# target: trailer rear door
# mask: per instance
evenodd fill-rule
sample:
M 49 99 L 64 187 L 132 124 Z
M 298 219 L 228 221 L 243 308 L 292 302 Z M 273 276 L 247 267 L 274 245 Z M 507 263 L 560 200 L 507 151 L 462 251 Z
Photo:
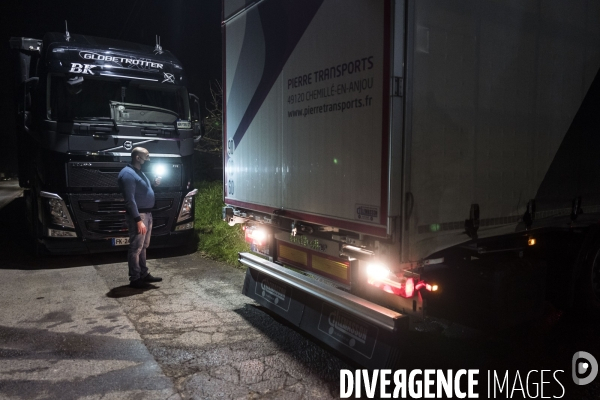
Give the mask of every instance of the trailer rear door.
M 391 28 L 393 17 L 392 1 L 293 0 L 289 1 L 265 0 L 244 8 L 225 0 L 223 34 L 224 51 L 225 143 L 225 200 L 227 204 L 267 212 L 282 208 L 288 217 L 374 235 L 386 236 L 388 216 L 390 102 Z

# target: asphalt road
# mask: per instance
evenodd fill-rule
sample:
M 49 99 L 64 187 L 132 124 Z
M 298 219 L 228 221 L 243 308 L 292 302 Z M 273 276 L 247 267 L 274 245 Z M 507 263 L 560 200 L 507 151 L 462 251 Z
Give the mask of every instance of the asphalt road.
M 245 271 L 192 254 L 163 250 L 150 252 L 149 268 L 164 281 L 145 291 L 127 288 L 127 271 L 124 253 L 34 258 L 28 246 L 23 213 L 23 198 L 12 199 L 0 212 L 0 399 L 327 399 L 339 397 L 339 371 L 343 368 L 357 368 L 343 361 L 343 355 L 336 354 L 268 313 L 241 293 Z M 565 388 L 565 399 L 600 399 L 600 377 L 588 386 L 575 387 L 571 379 L 571 357 L 576 351 L 585 350 L 600 358 L 600 323 L 581 316 L 562 314 L 549 309 L 546 320 L 526 331 L 512 332 L 504 336 L 466 331 L 455 327 L 429 329 L 427 333 L 411 331 L 400 368 L 449 369 L 480 368 L 483 379 L 486 370 L 509 371 L 512 378 L 518 370 L 524 377 L 531 370 L 565 370 L 559 377 Z M 555 386 L 546 388 L 546 396 L 558 393 Z M 523 398 L 518 391 L 512 398 Z
M 16 198 L 0 211 L 0 399 L 193 399 L 236 398 L 322 399 L 337 398 L 338 369 L 346 367 L 344 362 L 304 336 L 272 318 L 241 293 L 245 271 L 192 254 L 164 250 L 150 252 L 148 264 L 152 274 L 163 277 L 164 281 L 144 291 L 127 287 L 127 269 L 124 252 L 80 256 L 49 256 L 38 258 L 32 255 L 23 221 L 24 198 Z
M 12 179 L 7 181 L 0 180 L 0 210 L 5 206 L 11 202 L 22 194 L 22 189 L 20 188 L 17 180 Z

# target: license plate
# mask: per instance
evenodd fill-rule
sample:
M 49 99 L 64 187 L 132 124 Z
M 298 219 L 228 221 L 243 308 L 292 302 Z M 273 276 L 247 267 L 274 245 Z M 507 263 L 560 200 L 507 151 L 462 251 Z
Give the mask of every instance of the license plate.
M 117 246 L 128 245 L 129 243 L 129 238 L 127 237 L 123 237 L 125 238 L 112 238 L 112 244 L 113 246 Z

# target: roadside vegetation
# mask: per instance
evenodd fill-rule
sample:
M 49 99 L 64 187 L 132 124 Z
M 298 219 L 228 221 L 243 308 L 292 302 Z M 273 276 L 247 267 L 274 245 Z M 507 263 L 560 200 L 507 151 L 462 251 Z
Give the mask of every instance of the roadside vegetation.
M 201 182 L 195 185 L 198 190 L 198 194 L 195 201 L 195 230 L 198 235 L 198 251 L 204 256 L 212 259 L 226 262 L 234 266 L 239 267 L 238 256 L 238 252 L 249 251 L 249 246 L 244 240 L 244 233 L 239 225 L 230 226 L 222 220 L 222 208 L 224 204 L 222 200 L 222 182 L 217 181 L 215 182 Z
M 238 252 L 249 251 L 249 247 L 244 240 L 244 234 L 240 225 L 230 226 L 222 220 L 223 194 L 222 173 L 222 112 L 222 87 L 219 81 L 210 82 L 211 100 L 205 107 L 206 113 L 204 118 L 205 132 L 203 137 L 195 147 L 196 154 L 195 158 L 196 164 L 195 176 L 202 181 L 194 185 L 198 190 L 198 194 L 195 199 L 195 230 L 198 236 L 198 250 L 202 256 L 216 260 L 223 261 L 240 268 L 238 260 Z

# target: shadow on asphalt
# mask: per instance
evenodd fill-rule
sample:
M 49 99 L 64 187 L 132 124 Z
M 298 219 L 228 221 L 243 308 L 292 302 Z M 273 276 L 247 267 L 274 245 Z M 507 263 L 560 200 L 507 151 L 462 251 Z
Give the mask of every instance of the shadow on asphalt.
M 0 269 L 38 270 L 45 269 L 72 268 L 93 265 L 100 265 L 126 262 L 126 248 L 111 252 L 102 253 L 71 255 L 50 255 L 36 256 L 28 230 L 26 212 L 25 199 L 21 197 L 15 199 L 0 210 L 0 261 Z M 182 256 L 195 252 L 196 247 L 192 244 L 177 248 L 155 249 L 149 248 L 148 253 L 148 259 L 156 259 Z
M 261 332 L 285 352 L 312 370 L 318 371 L 318 375 L 323 379 L 329 382 L 339 382 L 339 370 L 349 368 L 348 362 L 343 355 L 328 347 L 329 351 L 323 351 L 324 344 L 313 338 L 292 324 L 266 308 L 259 305 L 248 304 L 233 311 L 239 315 L 255 328 Z M 333 352 L 337 357 L 332 357 Z
M 481 371 L 481 379 L 485 384 L 487 371 L 510 372 L 510 379 L 515 379 L 516 370 L 526 375 L 528 371 L 552 370 L 559 371 L 557 376 L 570 398 L 586 399 L 600 398 L 600 383 L 599 379 L 586 386 L 575 386 L 571 378 L 571 361 L 575 352 L 583 350 L 596 356 L 600 355 L 600 321 L 573 311 L 562 315 L 551 323 L 545 322 L 499 334 L 492 332 L 481 332 L 477 335 L 463 337 L 459 335 L 449 336 L 441 331 L 429 332 L 419 332 L 411 330 L 406 337 L 401 356 L 395 369 L 440 369 L 444 370 L 477 369 Z M 249 304 L 235 311 L 253 326 L 308 367 L 334 372 L 326 375 L 328 380 L 334 381 L 339 378 L 339 368 L 361 368 L 357 364 L 338 351 L 311 337 L 295 326 L 264 307 Z M 545 393 L 560 395 L 562 388 L 553 380 L 545 386 Z M 328 349 L 337 359 L 325 356 L 317 350 L 320 346 Z M 284 327 L 290 328 L 295 334 L 288 332 Z M 540 380 L 539 372 L 535 379 Z
M 105 295 L 110 298 L 120 298 L 129 297 L 141 294 L 145 292 L 151 290 L 158 289 L 161 287 L 150 284 L 145 288 L 133 288 L 128 285 L 119 286 L 112 289 Z
M 31 366 L 19 371 L 17 366 L 6 369 L 0 382 L 0 397 L 16 399 L 59 399 L 102 398 L 115 388 L 124 393 L 137 393 L 137 398 L 141 398 L 150 391 L 169 389 L 172 384 L 166 376 L 153 371 L 152 365 L 154 361 L 143 342 L 138 339 L 122 339 L 108 335 L 97 334 L 97 328 L 85 333 L 55 332 L 48 329 L 30 328 L 19 328 L 8 326 L 0 326 L 0 335 L 3 345 L 0 351 L 0 357 L 6 365 L 11 365 L 11 361 L 23 362 L 29 361 L 37 367 Z M 64 373 L 56 373 L 57 368 L 75 368 L 68 365 L 81 365 L 82 369 L 76 372 L 80 377 L 74 377 Z M 48 323 L 67 321 L 71 318 L 67 315 L 50 317 Z M 134 364 L 126 368 L 118 367 L 121 361 L 131 362 Z M 39 374 L 52 377 L 49 379 L 31 379 Z M 69 360 L 69 364 L 60 364 L 61 360 Z M 153 379 L 140 379 L 149 376 Z M 86 365 L 96 365 L 91 368 Z

